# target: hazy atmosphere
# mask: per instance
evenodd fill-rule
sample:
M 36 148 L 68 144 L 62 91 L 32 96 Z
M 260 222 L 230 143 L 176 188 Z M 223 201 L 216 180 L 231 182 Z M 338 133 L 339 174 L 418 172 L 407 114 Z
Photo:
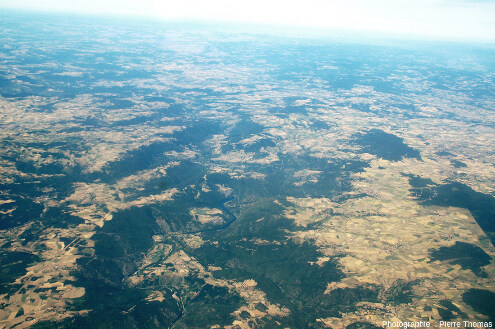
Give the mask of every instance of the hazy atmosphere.
M 105 15 L 153 17 L 174 20 L 229 22 L 262 24 L 301 27 L 310 27 L 369 32 L 380 32 L 394 35 L 418 38 L 484 42 L 495 42 L 495 1 L 489 0 L 470 1 L 466 0 L 379 0 L 375 1 L 357 0 L 287 0 L 263 0 L 241 1 L 219 0 L 208 1 L 194 0 L 172 1 L 145 0 L 141 1 L 121 0 L 75 0 L 71 1 L 55 0 L 40 1 L 30 0 L 1 0 L 0 6 L 5 8 L 82 13 Z

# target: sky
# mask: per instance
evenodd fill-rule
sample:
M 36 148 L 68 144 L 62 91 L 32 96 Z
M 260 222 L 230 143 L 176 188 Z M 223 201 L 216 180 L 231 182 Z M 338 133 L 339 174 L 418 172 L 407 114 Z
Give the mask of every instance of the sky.
M 354 32 L 381 33 L 427 39 L 436 39 L 495 43 L 495 0 L 313 0 L 138 0 L 0 0 L 0 7 L 8 8 L 120 16 L 133 16 L 158 18 L 167 20 L 208 21 L 219 23 L 231 22 L 261 25 L 286 26 L 294 28 L 303 27 L 315 28 L 323 31 L 336 29 Z

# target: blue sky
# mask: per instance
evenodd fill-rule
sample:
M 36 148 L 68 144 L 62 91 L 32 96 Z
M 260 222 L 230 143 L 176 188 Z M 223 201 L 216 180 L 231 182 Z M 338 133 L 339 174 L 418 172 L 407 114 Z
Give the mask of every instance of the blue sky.
M 470 41 L 495 42 L 495 0 L 377 0 L 373 1 L 359 0 L 174 0 L 142 0 L 138 1 L 126 0 L 0 0 L 0 6 L 9 8 L 111 15 L 124 15 L 141 16 L 177 20 L 189 20 L 250 23 L 268 25 L 317 28 L 321 30 L 332 29 L 384 33 L 420 38 Z

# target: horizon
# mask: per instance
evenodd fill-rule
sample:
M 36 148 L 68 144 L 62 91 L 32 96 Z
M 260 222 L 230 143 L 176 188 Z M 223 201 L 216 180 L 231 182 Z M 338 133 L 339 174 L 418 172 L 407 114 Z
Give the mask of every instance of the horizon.
M 421 41 L 444 41 L 449 42 L 495 44 L 495 1 L 490 0 L 486 1 L 434 1 L 427 5 L 427 1 L 422 0 L 414 2 L 404 0 L 398 1 L 381 0 L 371 5 L 362 0 L 354 0 L 350 2 L 313 0 L 304 6 L 295 1 L 290 2 L 283 8 L 276 7 L 283 2 L 279 0 L 268 1 L 263 8 L 259 0 L 247 8 L 242 8 L 242 2 L 227 6 L 227 0 L 217 0 L 208 3 L 209 7 L 195 0 L 169 6 L 165 3 L 159 3 L 154 0 L 146 0 L 146 5 L 139 6 L 131 1 L 124 1 L 118 8 L 115 0 L 98 1 L 92 0 L 83 4 L 82 1 L 71 2 L 71 6 L 58 0 L 52 0 L 41 4 L 30 0 L 15 1 L 11 0 L 3 0 L 0 7 L 8 10 L 71 15 L 93 16 L 109 18 L 131 18 L 167 22 L 175 22 L 221 25 L 234 25 L 261 32 L 271 32 L 276 31 L 288 34 L 314 35 L 332 37 L 334 33 L 354 35 L 366 35 L 381 38 L 403 39 Z M 255 11 L 262 7 L 264 11 Z

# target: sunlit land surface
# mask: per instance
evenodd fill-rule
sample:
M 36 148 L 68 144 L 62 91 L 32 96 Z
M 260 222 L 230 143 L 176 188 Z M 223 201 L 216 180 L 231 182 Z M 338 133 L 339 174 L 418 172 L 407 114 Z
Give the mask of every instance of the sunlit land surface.
M 437 328 L 440 321 L 495 321 L 495 146 L 494 49 L 487 46 L 412 42 L 362 43 L 324 39 L 227 32 L 207 27 L 30 14 L 4 13 L 0 25 L 0 328 L 380 328 L 383 321 L 430 321 Z

